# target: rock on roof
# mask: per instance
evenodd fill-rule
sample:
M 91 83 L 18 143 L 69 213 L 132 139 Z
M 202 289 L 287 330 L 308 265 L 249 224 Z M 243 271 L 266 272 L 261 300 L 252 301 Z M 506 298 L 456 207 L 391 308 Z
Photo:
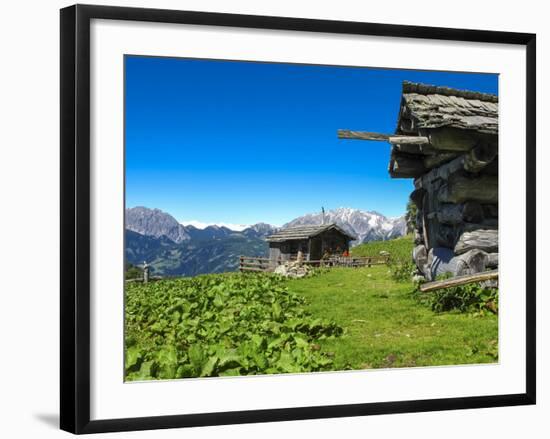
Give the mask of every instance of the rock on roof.
M 498 134 L 498 96 L 491 94 L 409 82 L 405 81 L 403 85 L 403 92 L 400 115 L 398 123 L 397 134 L 403 134 L 402 122 L 405 118 L 412 125 L 417 133 L 418 129 L 448 127 L 472 130 L 490 134 Z
M 266 237 L 267 242 L 280 242 L 290 240 L 307 239 L 329 230 L 334 229 L 347 236 L 352 240 L 356 240 L 357 238 L 334 223 L 321 225 L 312 225 L 292 227 L 283 229 L 272 235 Z

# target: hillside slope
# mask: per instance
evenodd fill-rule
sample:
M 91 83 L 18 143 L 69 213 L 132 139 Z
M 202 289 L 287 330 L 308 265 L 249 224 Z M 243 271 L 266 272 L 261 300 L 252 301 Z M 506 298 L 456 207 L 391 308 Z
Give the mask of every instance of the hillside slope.
M 401 262 L 407 262 L 412 261 L 412 251 L 414 247 L 414 243 L 412 235 L 407 235 L 405 236 L 386 241 L 374 241 L 359 245 L 351 249 L 352 256 L 363 257 L 372 257 L 379 256 L 381 251 L 387 251 L 394 260 Z
M 291 280 L 287 284 L 290 291 L 305 297 L 308 303 L 307 310 L 316 317 L 333 321 L 346 331 L 339 339 L 320 341 L 321 350 L 333 353 L 335 370 L 469 364 L 498 362 L 498 316 L 491 314 L 476 318 L 466 313 L 449 312 L 435 313 L 428 307 L 419 304 L 410 294 L 413 288 L 411 282 L 396 282 L 391 279 L 386 266 L 376 266 L 369 268 L 335 268 L 313 277 Z

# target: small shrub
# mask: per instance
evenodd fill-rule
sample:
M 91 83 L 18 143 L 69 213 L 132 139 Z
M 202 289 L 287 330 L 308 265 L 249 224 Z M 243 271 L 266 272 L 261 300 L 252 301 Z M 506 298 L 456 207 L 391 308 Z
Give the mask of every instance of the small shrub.
M 463 312 L 470 312 L 482 315 L 488 313 L 498 314 L 498 288 L 491 288 L 485 287 L 478 283 L 470 284 L 447 288 L 442 289 L 427 293 L 423 293 L 416 289 L 414 295 L 418 301 L 427 305 L 435 312 L 442 312 L 456 310 Z
M 411 261 L 396 260 L 390 257 L 387 265 L 388 265 L 390 272 L 391 277 L 394 281 L 399 282 L 405 282 L 410 281 L 416 270 L 415 264 Z
M 126 266 L 125 275 L 125 279 L 138 279 L 143 278 L 143 269 L 129 263 L 127 263 Z

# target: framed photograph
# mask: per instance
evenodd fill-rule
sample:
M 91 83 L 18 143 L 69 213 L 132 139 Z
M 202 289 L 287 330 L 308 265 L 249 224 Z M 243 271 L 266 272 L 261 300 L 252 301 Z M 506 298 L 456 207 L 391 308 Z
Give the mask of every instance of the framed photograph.
M 76 5 L 61 10 L 61 428 L 74 433 L 87 433 L 535 404 L 535 38 L 534 34 L 165 10 Z

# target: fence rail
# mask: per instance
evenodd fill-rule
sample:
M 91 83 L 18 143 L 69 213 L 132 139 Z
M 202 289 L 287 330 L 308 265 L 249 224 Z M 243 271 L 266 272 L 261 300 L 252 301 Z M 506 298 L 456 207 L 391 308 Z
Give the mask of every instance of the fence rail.
M 376 265 L 383 265 L 388 263 L 389 256 L 382 256 L 380 257 L 334 257 L 326 259 L 316 260 L 304 260 L 301 264 L 316 267 L 370 267 Z M 239 270 L 242 272 L 265 272 L 274 271 L 276 267 L 287 262 L 295 262 L 295 257 L 289 260 L 281 259 L 272 260 L 268 258 L 256 257 L 240 256 L 239 261 Z
M 470 275 L 459 276 L 445 280 L 429 282 L 421 285 L 419 290 L 422 292 L 429 292 L 434 291 L 440 289 L 463 285 L 472 283 L 485 281 L 498 279 L 498 270 L 493 270 L 491 271 L 483 272 Z

